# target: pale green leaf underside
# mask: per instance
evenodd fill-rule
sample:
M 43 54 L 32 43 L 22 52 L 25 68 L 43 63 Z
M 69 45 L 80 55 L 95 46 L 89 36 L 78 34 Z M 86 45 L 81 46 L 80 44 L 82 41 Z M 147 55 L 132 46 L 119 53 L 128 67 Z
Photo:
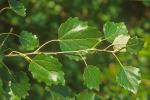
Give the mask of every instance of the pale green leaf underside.
M 113 44 L 113 48 L 115 51 L 126 52 L 126 45 L 130 37 L 129 35 L 120 35 L 116 37 L 112 44 Z
M 29 80 L 26 74 L 22 72 L 21 72 L 17 73 L 17 75 L 15 76 L 15 80 L 13 79 L 10 83 L 10 89 L 12 90 L 13 94 L 19 97 L 25 97 L 28 93 L 28 91 L 30 88 Z
M 99 43 L 101 40 L 100 35 L 101 37 L 101 33 L 100 33 L 97 28 L 88 26 L 87 23 L 83 22 L 79 20 L 77 19 L 79 18 L 69 18 L 65 23 L 61 24 L 61 25 L 58 31 L 58 35 L 59 39 L 60 47 L 62 51 L 74 51 L 87 49 L 91 48 L 95 48 Z M 72 58 L 71 55 L 70 58 Z
M 36 36 L 37 35 L 33 35 L 31 32 L 23 31 L 20 33 L 20 38 L 19 38 L 21 45 L 22 48 L 26 50 L 33 50 L 39 46 L 39 41 Z
M 140 81 L 141 76 L 139 72 L 139 68 L 128 66 L 125 67 L 124 66 L 118 74 L 116 78 L 118 84 L 128 90 L 134 93 L 135 95 L 137 93 L 138 87 L 141 81 L 141 79 Z
M 64 84 L 65 82 L 64 77 L 64 73 L 61 69 L 61 65 L 55 57 L 54 59 L 54 57 L 42 54 L 35 56 L 32 60 L 29 66 L 29 70 L 30 70 L 34 78 L 35 78 L 39 81 L 45 82 L 46 84 L 50 86 L 52 84 L 57 84 L 59 83 Z
M 110 42 L 112 43 L 115 39 L 117 36 L 122 35 L 128 35 L 128 31 L 124 23 L 120 22 L 122 23 L 107 22 L 108 23 L 104 24 L 103 31 L 104 31 L 105 39 Z
M 16 13 L 21 16 L 26 16 L 26 10 L 24 6 L 20 1 L 16 0 L 8 0 L 9 2 L 10 8 Z
M 90 89 L 94 89 L 99 90 L 99 86 L 101 81 L 100 77 L 101 77 L 100 73 L 101 74 L 99 69 L 97 67 L 90 65 L 88 65 L 84 70 L 83 78 L 84 82 L 85 85 Z
M 85 90 L 83 91 L 77 95 L 77 100 L 95 100 L 95 94 L 87 90 Z

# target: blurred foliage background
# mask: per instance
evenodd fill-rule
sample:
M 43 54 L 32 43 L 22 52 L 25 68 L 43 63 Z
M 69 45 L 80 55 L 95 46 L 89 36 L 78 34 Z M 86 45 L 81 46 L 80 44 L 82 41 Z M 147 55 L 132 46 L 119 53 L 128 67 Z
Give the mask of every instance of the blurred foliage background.
M 121 53 L 118 55 L 122 62 L 126 65 L 132 65 L 141 69 L 142 77 L 142 82 L 140 85 L 138 93 L 135 95 L 129 92 L 118 86 L 116 82 L 115 77 L 119 69 L 119 65 L 116 61 L 111 54 L 105 53 L 100 53 L 88 56 L 87 60 L 88 64 L 92 64 L 98 66 L 102 73 L 102 81 L 100 91 L 100 96 L 102 100 L 150 100 L 150 1 L 148 0 L 21 0 L 25 7 L 27 13 L 25 17 L 17 16 L 13 11 L 9 10 L 4 12 L 0 14 L 0 33 L 9 32 L 10 28 L 13 28 L 13 33 L 19 34 L 23 30 L 27 30 L 32 32 L 38 36 L 40 40 L 40 44 L 52 39 L 57 39 L 57 31 L 61 23 L 63 23 L 67 18 L 72 17 L 79 17 L 79 19 L 87 21 L 93 26 L 97 26 L 103 34 L 103 24 L 108 21 L 121 22 L 125 22 L 129 31 L 129 34 L 134 35 L 136 34 L 138 37 L 142 37 L 145 41 L 144 47 L 137 56 L 126 53 Z M 65 77 L 67 86 L 55 86 L 51 87 L 51 89 L 63 95 L 72 97 L 77 93 L 85 88 L 82 81 L 82 75 L 84 67 L 84 63 L 70 60 L 66 57 L 62 55 L 57 56 L 63 65 L 63 70 L 65 73 Z M 6 61 L 4 58 L 4 61 L 8 66 L 10 70 L 16 71 L 23 70 L 27 72 L 30 78 L 32 85 L 29 94 L 26 99 L 29 100 L 32 98 L 32 100 L 49 100 L 49 87 L 45 88 L 45 84 L 36 82 L 36 80 L 32 79 L 31 74 L 27 70 L 27 64 L 20 56 L 15 58 L 8 58 Z M 9 47 L 13 50 L 17 50 L 19 42 L 16 37 L 9 37 L 5 44 L 5 48 Z M 42 49 L 44 51 L 58 51 L 60 46 L 56 43 L 49 45 Z M 0 70 L 1 79 L 8 80 L 8 71 L 4 68 Z M 9 6 L 7 0 L 0 0 L 0 10 L 4 7 Z M 0 42 L 2 41 L 4 37 L 0 37 Z

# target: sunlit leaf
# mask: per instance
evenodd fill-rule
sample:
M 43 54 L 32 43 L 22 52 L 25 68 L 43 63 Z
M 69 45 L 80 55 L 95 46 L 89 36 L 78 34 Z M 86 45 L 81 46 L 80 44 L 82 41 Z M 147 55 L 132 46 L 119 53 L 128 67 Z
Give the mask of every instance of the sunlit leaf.
M 140 81 L 141 76 L 139 72 L 139 68 L 128 66 L 126 66 L 121 69 L 121 70 L 118 74 L 116 78 L 118 84 L 128 90 L 134 93 L 135 95 L 137 93 L 138 87 L 141 81 L 141 79 Z
M 106 40 L 112 43 L 115 39 L 117 37 L 120 35 L 128 35 L 128 31 L 124 23 L 122 22 L 120 23 L 108 22 L 105 24 L 104 25 L 103 29 Z
M 61 69 L 61 65 L 62 66 L 57 59 L 51 56 L 46 55 L 42 54 L 35 56 L 30 63 L 29 68 L 29 69 L 31 72 L 34 78 L 35 78 L 39 81 L 45 82 L 48 85 L 61 83 L 62 84 L 66 83 L 65 82 L 64 77 L 64 73 Z
M 11 90 L 8 94 L 10 95 L 10 96 L 9 100 L 21 100 L 21 97 L 16 96 Z
M 69 18 L 65 23 L 61 24 L 60 28 L 59 28 L 58 32 L 60 47 L 62 51 L 74 51 L 86 49 L 94 48 L 100 43 L 101 39 L 101 34 L 96 27 L 94 27 L 88 26 L 86 22 L 83 22 L 81 21 L 77 18 Z M 75 59 L 78 57 L 74 57 L 70 55 L 67 57 L 70 57 L 71 59 Z
M 20 38 L 19 38 L 21 45 L 22 48 L 26 50 L 33 50 L 39 46 L 39 41 L 37 37 L 35 36 L 37 35 L 34 35 L 30 32 L 26 31 L 22 31 L 20 34 Z
M 86 66 L 86 68 L 84 70 L 83 78 L 84 82 L 85 85 L 90 89 L 94 89 L 99 90 L 99 86 L 101 81 L 101 75 L 100 71 L 97 67 L 90 65 Z

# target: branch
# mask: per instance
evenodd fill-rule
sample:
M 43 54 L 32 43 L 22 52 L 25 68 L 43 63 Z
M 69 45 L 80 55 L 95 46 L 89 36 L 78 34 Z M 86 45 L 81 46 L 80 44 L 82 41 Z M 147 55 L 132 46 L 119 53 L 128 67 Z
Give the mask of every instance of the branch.
M 10 7 L 5 7 L 1 9 L 0 12 L 1 13 L 6 10 L 10 9 Z
M 78 53 L 78 54 L 82 52 L 88 51 L 91 52 L 89 51 L 103 52 L 107 52 L 112 53 L 115 51 L 111 51 L 103 49 L 82 49 L 84 50 L 70 51 L 65 51 L 51 52 L 36 52 L 26 53 L 22 53 L 27 56 L 29 55 L 33 55 L 42 54 L 51 55 L 64 54 L 71 54 Z M 15 52 L 13 51 L 7 55 L 4 56 L 8 57 L 15 56 L 20 56 L 18 52 L 16 50 Z M 14 55 L 14 53 L 15 53 L 15 54 Z

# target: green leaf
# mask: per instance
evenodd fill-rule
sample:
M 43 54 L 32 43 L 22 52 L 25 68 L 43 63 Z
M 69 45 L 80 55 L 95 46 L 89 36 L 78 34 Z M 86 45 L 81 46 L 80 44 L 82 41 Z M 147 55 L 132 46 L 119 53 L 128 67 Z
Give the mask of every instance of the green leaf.
M 130 37 L 129 35 L 120 35 L 116 37 L 112 44 L 113 44 L 113 48 L 115 51 L 126 52 L 126 48 L 125 48 L 128 41 Z
M 75 100 L 75 99 L 67 97 L 65 97 L 58 93 L 57 92 L 51 91 L 51 100 Z
M 15 95 L 14 95 L 12 91 L 11 91 L 8 93 L 10 96 L 9 100 L 21 100 L 21 98 Z
M 90 89 L 94 89 L 99 90 L 99 86 L 101 81 L 101 74 L 100 70 L 96 67 L 91 65 L 90 65 L 86 66 L 86 68 L 84 70 L 83 78 L 84 82 L 85 85 Z
M 65 23 L 61 24 L 61 25 L 58 31 L 58 35 L 59 39 L 60 47 L 62 51 L 74 51 L 86 49 L 95 48 L 101 41 L 101 37 L 100 39 L 101 34 L 98 30 L 98 29 L 94 27 L 88 26 L 86 22 L 83 22 L 81 21 L 77 18 L 69 18 Z M 74 59 L 78 57 L 73 57 L 70 55 L 71 56 L 66 55 L 69 57 L 72 59 Z
M 19 37 L 21 45 L 23 49 L 28 50 L 33 50 L 39 46 L 39 41 L 37 37 L 35 36 L 37 35 L 33 35 L 31 32 L 25 31 L 23 31 L 19 34 L 21 34 L 20 39 Z
M 95 94 L 89 91 L 85 90 L 83 91 L 77 95 L 77 100 L 95 100 Z
M 16 13 L 21 16 L 26 16 L 26 10 L 24 6 L 20 1 L 16 0 L 7 0 L 9 1 L 9 5 L 12 10 Z
M 136 54 L 143 48 L 144 42 L 143 40 L 136 37 L 132 37 L 134 38 L 130 38 L 127 44 L 127 51 L 131 53 L 132 54 Z
M 141 76 L 139 72 L 139 68 L 128 66 L 125 67 L 124 66 L 118 74 L 116 78 L 116 80 L 119 85 L 132 92 L 135 94 L 137 93 L 138 87 L 141 81 L 141 79 L 140 81 Z
M 25 73 L 24 72 L 20 72 L 16 73 L 16 74 L 14 78 L 16 79 L 12 79 L 12 82 L 11 80 L 9 85 L 11 90 L 12 90 L 13 94 L 17 96 L 18 97 L 24 97 L 28 94 L 28 90 L 30 89 L 29 79 Z
M 120 35 L 128 35 L 128 31 L 124 23 L 122 21 L 121 23 L 107 22 L 108 23 L 104 24 L 103 31 L 104 31 L 105 39 L 111 43 L 115 40 L 115 38 L 119 36 Z
M 57 59 L 51 56 L 45 55 L 44 54 L 40 54 L 40 55 L 35 56 L 32 60 L 29 66 L 29 70 L 30 70 L 34 78 L 36 78 L 38 81 L 42 81 L 46 83 L 46 84 L 50 86 L 52 84 L 57 84 L 59 83 L 64 84 L 65 82 L 64 77 L 64 73 L 61 69 L 62 66 Z

